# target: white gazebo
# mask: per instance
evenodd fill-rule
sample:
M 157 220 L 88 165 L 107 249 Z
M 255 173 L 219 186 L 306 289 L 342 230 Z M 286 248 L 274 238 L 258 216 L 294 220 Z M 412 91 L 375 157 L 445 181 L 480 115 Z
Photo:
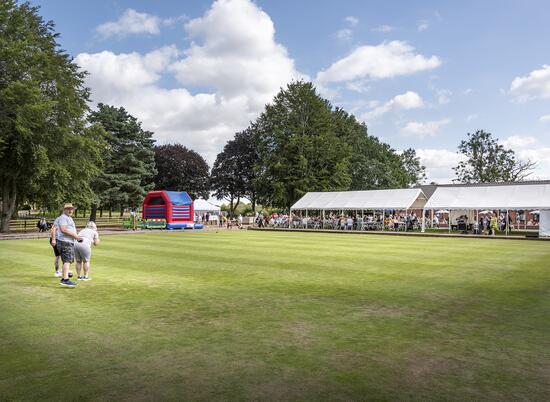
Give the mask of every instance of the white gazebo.
M 194 205 L 194 210 L 195 216 L 201 215 L 205 213 L 211 213 L 211 220 L 216 221 L 221 212 L 221 208 L 218 206 L 211 203 L 206 200 L 202 199 L 197 199 L 193 201 Z
M 438 187 L 424 206 L 423 216 L 425 216 L 425 211 L 430 209 L 463 210 L 477 211 L 482 210 L 506 210 L 506 222 L 508 222 L 508 210 L 540 210 L 539 236 L 550 236 L 550 184 L 519 185 L 499 185 L 452 187 Z M 422 219 L 422 232 L 426 228 Z M 449 231 L 451 226 L 449 221 Z
M 297 211 L 305 211 L 307 219 L 308 211 L 321 211 L 324 219 L 325 211 L 356 211 L 375 210 L 382 211 L 382 217 L 387 210 L 396 210 L 407 211 L 413 209 L 422 209 L 426 203 L 427 199 L 422 190 L 418 188 L 412 189 L 398 189 L 355 191 L 329 192 L 308 192 L 290 208 L 290 212 Z

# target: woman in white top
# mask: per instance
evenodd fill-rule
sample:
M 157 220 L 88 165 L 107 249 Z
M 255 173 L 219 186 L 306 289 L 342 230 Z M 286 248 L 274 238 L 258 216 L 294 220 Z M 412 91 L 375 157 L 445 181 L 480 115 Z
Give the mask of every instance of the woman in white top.
M 82 240 L 75 243 L 74 250 L 78 280 L 90 280 L 89 272 L 90 270 L 91 248 L 92 244 L 99 245 L 100 241 L 95 222 L 90 221 L 86 226 L 86 228 L 80 231 L 78 235 Z M 84 275 L 81 275 L 83 266 L 84 270 Z

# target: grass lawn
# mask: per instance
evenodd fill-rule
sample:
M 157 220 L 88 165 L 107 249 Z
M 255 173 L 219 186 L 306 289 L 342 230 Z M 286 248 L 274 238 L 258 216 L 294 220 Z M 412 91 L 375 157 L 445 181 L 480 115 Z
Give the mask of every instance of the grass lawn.
M 92 281 L 82 283 L 75 289 L 61 288 L 53 274 L 51 251 L 46 240 L 0 241 L 0 400 L 366 400 L 548 400 L 550 393 L 550 243 L 522 241 L 234 231 L 230 232 L 174 232 L 102 237 L 102 245 L 94 250 Z

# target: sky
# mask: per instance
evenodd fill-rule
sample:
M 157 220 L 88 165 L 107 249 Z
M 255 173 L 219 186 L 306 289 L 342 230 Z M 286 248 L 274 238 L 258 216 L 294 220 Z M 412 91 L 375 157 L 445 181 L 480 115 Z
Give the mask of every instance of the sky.
M 60 44 L 88 74 L 86 83 L 92 89 L 92 104 L 100 102 L 124 107 L 142 122 L 144 128 L 152 131 L 158 143 L 180 143 L 200 153 L 211 165 L 227 140 L 254 120 L 278 91 L 293 79 L 312 80 L 321 95 L 367 124 L 369 133 L 388 143 L 397 151 L 413 147 L 427 169 L 428 181 L 444 183 L 454 179 L 453 167 L 461 160 L 456 147 L 467 135 L 481 129 L 490 132 L 521 158 L 538 161 L 532 179 L 550 179 L 550 23 L 550 2 L 542 0 L 507 1 L 351 1 L 277 0 L 155 1 L 95 0 L 91 2 L 62 0 L 32 0 L 44 18 L 55 22 Z

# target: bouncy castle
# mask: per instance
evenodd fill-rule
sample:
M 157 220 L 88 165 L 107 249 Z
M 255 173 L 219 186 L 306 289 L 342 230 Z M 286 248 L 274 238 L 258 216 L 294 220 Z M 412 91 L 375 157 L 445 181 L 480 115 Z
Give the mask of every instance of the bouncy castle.
M 194 214 L 193 201 L 189 195 L 185 192 L 165 191 L 151 191 L 146 196 L 143 202 L 143 220 L 165 219 L 167 229 L 182 229 L 194 227 Z

